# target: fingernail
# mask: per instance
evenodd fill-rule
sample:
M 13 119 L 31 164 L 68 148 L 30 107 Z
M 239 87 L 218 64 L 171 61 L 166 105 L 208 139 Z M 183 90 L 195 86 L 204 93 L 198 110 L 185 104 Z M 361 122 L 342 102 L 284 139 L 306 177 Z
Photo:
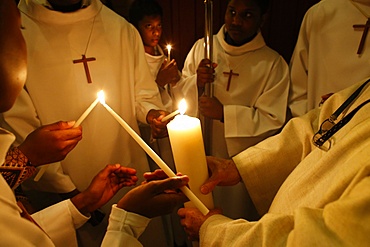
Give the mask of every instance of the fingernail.
M 209 191 L 207 187 L 206 186 L 202 186 L 201 188 L 201 192 L 204 194 L 208 194 Z
M 67 122 L 68 126 L 73 126 L 74 125 L 76 121 L 69 121 Z

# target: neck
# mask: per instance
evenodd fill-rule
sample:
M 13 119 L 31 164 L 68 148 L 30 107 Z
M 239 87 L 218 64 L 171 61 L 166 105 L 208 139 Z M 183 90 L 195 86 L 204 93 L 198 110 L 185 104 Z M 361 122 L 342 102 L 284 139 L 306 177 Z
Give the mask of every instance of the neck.
M 233 40 L 227 32 L 225 34 L 225 39 L 226 43 L 232 46 L 236 46 L 238 47 L 243 45 L 249 42 L 254 39 L 257 35 L 257 33 L 253 35 L 249 38 L 245 40 L 241 41 L 243 42 L 238 43 Z
M 159 55 L 156 53 L 158 53 L 156 48 L 151 46 L 144 46 L 145 51 L 146 53 L 152 55 L 152 56 Z
M 55 11 L 64 12 L 72 12 L 76 11 L 81 8 L 82 4 L 82 0 L 81 0 L 76 3 L 72 4 L 65 4 L 67 5 L 60 4 L 50 1 L 49 2 L 51 6 L 52 6 Z

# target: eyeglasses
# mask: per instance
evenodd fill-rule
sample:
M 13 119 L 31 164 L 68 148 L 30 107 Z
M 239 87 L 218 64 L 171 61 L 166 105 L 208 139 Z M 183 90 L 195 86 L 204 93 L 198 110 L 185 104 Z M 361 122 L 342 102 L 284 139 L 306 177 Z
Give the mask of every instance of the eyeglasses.
M 312 140 L 314 145 L 327 152 L 331 148 L 332 140 L 331 140 L 324 146 L 325 143 L 340 129 L 351 120 L 351 119 L 357 112 L 360 109 L 365 105 L 370 102 L 370 100 L 367 100 L 358 106 L 351 112 L 348 114 L 341 120 L 336 124 L 335 121 L 338 117 L 357 97 L 370 80 L 369 79 L 363 83 L 342 105 L 327 119 L 321 124 L 319 129 L 314 135 Z

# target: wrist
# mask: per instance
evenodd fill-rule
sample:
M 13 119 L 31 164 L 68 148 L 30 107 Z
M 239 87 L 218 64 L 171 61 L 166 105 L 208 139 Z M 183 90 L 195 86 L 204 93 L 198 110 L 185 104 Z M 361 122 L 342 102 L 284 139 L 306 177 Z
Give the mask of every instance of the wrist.
M 14 147 L 9 150 L 6 156 L 5 162 L 2 167 L 1 170 L 5 179 L 8 183 L 11 188 L 15 188 L 21 183 L 30 177 L 36 172 L 36 168 L 30 163 L 26 155 L 24 155 L 22 151 L 18 147 Z
M 84 215 L 89 215 L 90 211 L 91 212 L 89 209 L 89 204 L 88 199 L 84 194 L 84 192 L 82 192 L 78 194 L 70 199 L 71 201 L 74 205 L 79 211 L 81 213 Z

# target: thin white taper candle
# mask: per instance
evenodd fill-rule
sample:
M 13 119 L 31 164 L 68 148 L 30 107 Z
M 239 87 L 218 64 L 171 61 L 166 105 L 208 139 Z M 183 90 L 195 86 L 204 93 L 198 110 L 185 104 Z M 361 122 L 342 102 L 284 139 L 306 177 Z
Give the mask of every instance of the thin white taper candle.
M 161 122 L 164 122 L 170 119 L 180 113 L 180 110 L 177 110 L 173 112 L 166 116 L 162 118 Z
M 81 124 L 86 118 L 89 114 L 99 102 L 99 98 L 97 98 L 85 111 L 75 123 L 73 127 L 77 127 L 81 125 Z

